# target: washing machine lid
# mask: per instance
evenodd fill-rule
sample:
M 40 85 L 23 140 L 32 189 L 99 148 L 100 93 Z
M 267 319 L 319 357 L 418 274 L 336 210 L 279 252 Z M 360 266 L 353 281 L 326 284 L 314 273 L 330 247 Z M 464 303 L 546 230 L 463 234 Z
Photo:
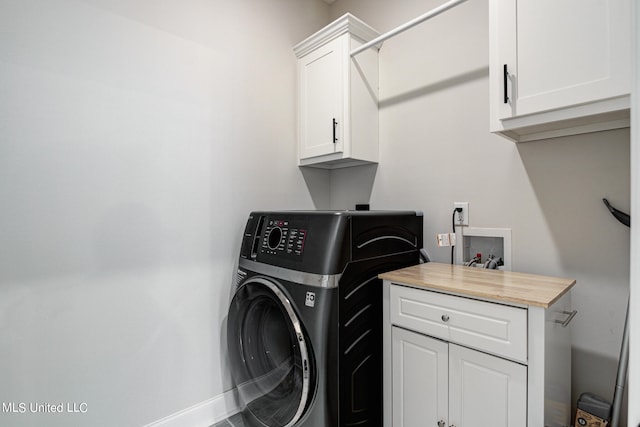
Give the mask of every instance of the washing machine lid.
M 302 418 L 312 396 L 313 370 L 308 344 L 299 319 L 288 299 L 275 280 L 253 276 L 240 285 L 236 291 L 229 311 L 228 322 L 228 334 L 229 352 L 232 376 L 236 384 L 241 402 L 247 411 L 264 425 L 271 427 L 290 427 Z

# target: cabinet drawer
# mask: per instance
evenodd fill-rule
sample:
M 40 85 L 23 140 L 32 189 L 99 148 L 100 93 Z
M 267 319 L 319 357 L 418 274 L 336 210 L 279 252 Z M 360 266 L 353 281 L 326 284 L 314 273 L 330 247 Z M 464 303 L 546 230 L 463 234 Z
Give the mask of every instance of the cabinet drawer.
M 390 319 L 392 324 L 432 336 L 524 363 L 527 363 L 527 309 L 509 306 L 402 286 L 392 285 L 390 289 Z

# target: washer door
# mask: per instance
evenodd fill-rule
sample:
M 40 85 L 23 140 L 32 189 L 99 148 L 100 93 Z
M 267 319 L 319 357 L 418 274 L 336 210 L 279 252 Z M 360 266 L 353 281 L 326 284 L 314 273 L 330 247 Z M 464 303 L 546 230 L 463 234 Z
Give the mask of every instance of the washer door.
M 307 343 L 299 320 L 290 302 L 275 282 L 262 278 L 250 278 L 238 288 L 231 304 L 228 317 L 228 341 L 231 372 L 237 387 L 241 401 L 247 410 L 264 425 L 270 427 L 288 427 L 294 425 L 303 415 L 311 395 L 312 371 Z

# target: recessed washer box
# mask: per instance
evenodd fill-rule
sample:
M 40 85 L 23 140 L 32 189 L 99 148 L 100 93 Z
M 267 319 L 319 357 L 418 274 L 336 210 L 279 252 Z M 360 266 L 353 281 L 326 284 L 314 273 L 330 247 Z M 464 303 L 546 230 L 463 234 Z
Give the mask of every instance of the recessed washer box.
M 491 228 L 469 227 L 461 227 L 458 237 L 458 241 L 456 247 L 456 258 L 460 264 L 464 264 L 473 258 L 477 254 L 482 254 L 481 262 L 476 265 L 480 268 L 491 254 L 497 259 L 502 258 L 504 265 L 498 268 L 504 270 L 511 271 L 511 229 L 507 228 Z

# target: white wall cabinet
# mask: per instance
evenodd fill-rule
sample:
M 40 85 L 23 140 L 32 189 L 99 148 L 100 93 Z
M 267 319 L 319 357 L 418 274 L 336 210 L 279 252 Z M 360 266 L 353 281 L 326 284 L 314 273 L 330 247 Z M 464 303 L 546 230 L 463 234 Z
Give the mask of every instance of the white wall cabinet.
M 491 130 L 516 141 L 525 141 L 625 127 L 629 126 L 631 61 L 630 32 L 630 0 L 566 0 L 559 2 L 552 0 L 490 0 L 490 76 Z
M 294 47 L 297 58 L 298 82 L 298 140 L 299 166 L 311 166 L 330 169 L 378 162 L 378 48 L 374 47 L 352 58 L 350 54 L 352 50 L 379 35 L 376 31 L 352 15 L 347 14 L 340 18 Z

